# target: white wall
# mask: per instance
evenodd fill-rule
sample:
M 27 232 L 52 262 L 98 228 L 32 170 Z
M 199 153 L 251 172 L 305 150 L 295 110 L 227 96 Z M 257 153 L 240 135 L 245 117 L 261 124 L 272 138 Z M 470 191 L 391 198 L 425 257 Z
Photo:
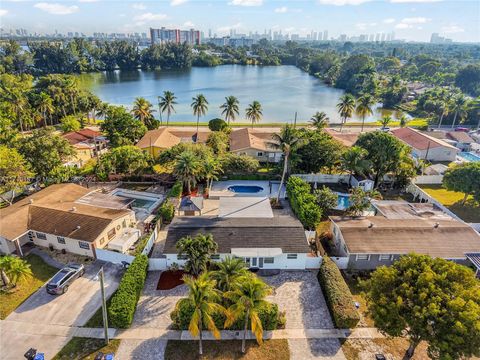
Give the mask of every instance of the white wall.
M 412 149 L 412 153 L 414 156 L 423 160 L 427 156 L 426 160 L 433 161 L 455 161 L 457 153 L 461 151 L 458 149 L 454 149 L 446 147 L 440 146 L 441 147 L 436 147 L 428 149 L 428 156 L 427 154 L 427 150 Z
M 62 237 L 65 239 L 65 245 L 58 242 L 57 235 L 48 234 L 42 233 L 46 235 L 47 239 L 45 240 L 37 238 L 36 234 L 41 232 L 32 231 L 33 235 L 34 244 L 45 247 L 49 247 L 51 243 L 55 249 L 60 250 L 64 249 L 69 252 L 85 256 L 93 257 L 92 243 L 87 241 L 83 241 L 66 237 Z M 79 243 L 80 241 L 89 245 L 89 249 L 84 249 L 80 247 Z
M 442 184 L 443 179 L 443 175 L 424 175 L 420 176 L 417 176 L 413 181 L 414 183 L 419 184 Z
M 5 254 L 9 254 L 13 253 L 16 249 L 14 242 L 6 239 L 2 237 L 0 237 L 0 253 Z
M 350 175 L 346 174 L 339 174 L 341 175 L 335 174 L 294 174 L 291 176 L 295 176 L 300 178 L 307 182 L 328 183 L 337 183 L 341 181 L 348 183 L 350 178 Z

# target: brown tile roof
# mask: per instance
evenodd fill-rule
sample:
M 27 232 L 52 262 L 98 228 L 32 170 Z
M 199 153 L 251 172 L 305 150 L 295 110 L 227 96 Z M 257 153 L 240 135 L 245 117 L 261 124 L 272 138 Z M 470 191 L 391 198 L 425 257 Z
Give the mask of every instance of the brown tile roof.
M 166 149 L 170 148 L 175 145 L 181 142 L 180 138 L 172 134 L 165 126 L 161 128 L 148 131 L 136 145 L 137 147 L 142 148 L 148 148 L 151 146 Z
M 53 229 L 58 233 L 64 234 L 69 233 L 78 226 L 85 230 L 77 233 L 76 238 L 88 241 L 94 241 L 96 232 L 90 229 L 104 230 L 105 225 L 116 219 L 129 214 L 131 210 L 123 209 L 119 210 L 105 208 L 77 203 L 75 201 L 92 191 L 76 184 L 56 184 L 48 187 L 34 194 L 29 196 L 6 208 L 0 209 L 0 235 L 11 241 L 34 227 L 36 231 L 48 232 Z
M 453 149 L 458 150 L 458 149 L 442 140 L 433 137 L 425 134 L 417 130 L 407 127 L 403 128 L 398 128 L 391 131 L 392 134 L 413 148 L 420 150 L 425 150 L 428 148 L 445 147 Z
M 341 143 L 345 146 L 350 147 L 354 145 L 358 139 L 359 134 L 357 133 L 341 133 L 335 130 L 331 129 L 325 129 L 325 131 L 335 139 Z
M 449 132 L 447 133 L 447 137 L 458 142 L 463 143 L 470 144 L 476 142 L 466 133 L 461 131 L 458 131 L 454 132 Z
M 95 131 L 91 129 L 85 128 L 78 131 L 70 132 L 66 133 L 62 135 L 71 145 L 74 145 L 80 142 L 91 140 L 95 137 L 99 137 L 102 136 L 101 132 Z
M 332 221 L 339 226 L 343 238 L 350 254 L 405 254 L 412 252 L 438 257 L 453 259 L 458 258 L 465 258 L 465 253 L 477 251 L 480 249 L 480 237 L 470 226 L 455 220 L 403 219 L 387 219 L 381 216 L 365 217 L 366 218 L 331 217 Z M 370 223 L 374 226 L 369 227 Z
M 310 253 L 303 227 L 298 220 L 287 216 L 282 217 L 256 219 L 248 218 L 229 218 L 207 217 L 180 217 L 175 219 L 169 227 L 164 250 L 164 253 L 177 253 L 176 245 L 177 241 L 186 236 L 194 236 L 198 234 L 212 234 L 214 240 L 218 245 L 218 253 L 230 253 L 232 248 L 281 248 L 284 253 Z
M 242 150 L 251 149 L 267 151 L 275 151 L 275 149 L 269 144 L 275 142 L 272 138 L 273 133 L 261 132 L 256 132 L 249 128 L 244 128 L 232 131 L 230 135 L 230 151 L 234 151 L 233 152 Z
M 196 131 L 192 130 L 169 129 L 169 132 L 173 135 L 178 137 L 183 141 L 189 142 L 194 140 L 196 135 Z M 211 131 L 207 130 L 204 130 L 200 129 L 198 133 L 198 143 L 206 143 L 206 142 Z

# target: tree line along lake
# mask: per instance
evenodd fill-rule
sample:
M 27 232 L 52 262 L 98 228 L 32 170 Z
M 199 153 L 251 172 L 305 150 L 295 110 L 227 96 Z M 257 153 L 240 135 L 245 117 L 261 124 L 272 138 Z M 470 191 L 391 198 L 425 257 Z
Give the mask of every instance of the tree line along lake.
M 220 107 L 225 101 L 225 97 L 231 95 L 236 96 L 240 103 L 240 114 L 237 118 L 236 122 L 245 122 L 245 108 L 254 100 L 260 101 L 263 109 L 262 123 L 280 123 L 293 122 L 296 111 L 298 123 L 306 123 L 316 111 L 325 111 L 333 124 L 342 122 L 335 106 L 345 91 L 328 86 L 321 80 L 293 66 L 222 65 L 214 67 L 194 67 L 184 70 L 169 70 L 147 71 L 141 70 L 92 73 L 78 75 L 80 86 L 94 92 L 102 101 L 115 105 L 121 105 L 131 108 L 135 98 L 143 97 L 150 101 L 156 110 L 154 114 L 158 119 L 158 97 L 166 90 L 173 91 L 177 98 L 176 111 L 171 117 L 171 122 L 196 122 L 196 118 L 192 113 L 190 105 L 194 96 L 201 92 L 209 102 L 209 108 L 206 116 L 199 121 L 204 122 L 216 117 L 222 117 Z M 366 118 L 366 122 L 378 121 L 382 116 L 389 115 L 394 119 L 401 115 L 396 112 L 381 109 L 380 104 L 375 107 L 374 114 Z M 348 122 L 361 121 L 359 117 L 355 116 Z

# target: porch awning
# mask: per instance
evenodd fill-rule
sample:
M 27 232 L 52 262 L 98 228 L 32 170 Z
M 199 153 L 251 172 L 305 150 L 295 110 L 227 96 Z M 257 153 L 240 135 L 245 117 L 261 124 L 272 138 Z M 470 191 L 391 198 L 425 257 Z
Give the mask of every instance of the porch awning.
M 282 254 L 282 249 L 280 248 L 232 248 L 231 250 L 231 254 L 235 256 L 242 257 L 274 257 Z

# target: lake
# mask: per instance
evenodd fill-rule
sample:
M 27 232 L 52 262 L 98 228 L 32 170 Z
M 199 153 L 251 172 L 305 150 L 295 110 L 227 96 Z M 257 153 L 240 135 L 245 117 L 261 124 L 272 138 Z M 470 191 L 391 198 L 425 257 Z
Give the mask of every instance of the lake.
M 254 100 L 258 100 L 263 108 L 263 123 L 272 122 L 292 122 L 297 111 L 297 122 L 307 122 L 316 111 L 324 111 L 329 117 L 332 123 L 341 121 L 335 106 L 344 91 L 326 85 L 319 79 L 312 76 L 294 66 L 261 66 L 224 65 L 215 67 L 194 67 L 188 70 L 126 71 L 105 72 L 79 75 L 80 85 L 92 91 L 103 101 L 116 105 L 123 105 L 131 108 L 133 102 L 136 97 L 144 97 L 152 103 L 157 111 L 154 116 L 158 117 L 158 97 L 166 90 L 173 91 L 177 97 L 176 113 L 172 115 L 171 121 L 196 122 L 190 107 L 193 95 L 203 93 L 209 103 L 208 113 L 201 121 L 207 121 L 215 117 L 221 117 L 220 105 L 224 103 L 224 97 L 231 95 L 237 96 L 240 103 L 240 116 L 236 121 L 245 123 L 245 108 Z M 385 115 L 385 110 L 377 108 L 374 115 L 365 121 L 374 121 Z M 353 117 L 350 121 L 361 121 L 361 119 Z

